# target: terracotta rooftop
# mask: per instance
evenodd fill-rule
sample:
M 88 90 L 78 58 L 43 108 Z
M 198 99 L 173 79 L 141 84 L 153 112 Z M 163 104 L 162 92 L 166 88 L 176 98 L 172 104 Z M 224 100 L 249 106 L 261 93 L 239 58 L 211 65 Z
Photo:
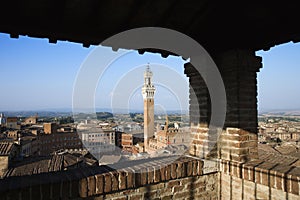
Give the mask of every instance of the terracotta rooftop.
M 78 164 L 83 164 L 80 166 L 90 166 L 95 165 L 96 161 L 82 156 L 78 156 L 67 153 L 66 154 L 60 155 L 55 155 L 47 157 L 41 157 L 33 159 L 29 159 L 22 162 L 18 164 L 16 164 L 8 169 L 5 174 L 4 177 L 16 176 L 21 176 L 37 174 L 52 172 L 55 172 L 65 170 L 66 168 L 74 166 Z
M 1 156 L 5 155 L 9 155 L 13 147 L 14 143 L 10 142 L 0 142 L 0 154 Z
M 258 147 L 259 156 L 259 160 L 264 162 L 276 164 L 289 167 L 291 166 L 300 168 L 300 156 L 299 153 L 298 153 L 296 148 L 291 148 L 292 145 L 287 144 L 277 147 L 273 148 L 266 144 L 259 144 Z M 295 156 L 298 155 L 299 155 L 299 156 Z
M 275 147 L 275 149 L 279 152 L 284 155 L 291 155 L 296 153 L 296 154 L 298 153 L 299 155 L 298 151 L 298 147 L 292 144 L 286 143 L 283 144 L 283 145 Z

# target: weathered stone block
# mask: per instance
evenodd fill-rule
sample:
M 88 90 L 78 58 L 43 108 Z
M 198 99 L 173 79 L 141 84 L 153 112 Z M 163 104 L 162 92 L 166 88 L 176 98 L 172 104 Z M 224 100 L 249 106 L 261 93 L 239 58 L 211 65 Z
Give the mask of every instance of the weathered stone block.
M 171 162 L 171 177 L 172 179 L 176 179 L 177 177 L 177 171 L 176 173 L 177 169 L 177 165 L 174 161 L 172 164 Z
M 154 183 L 157 183 L 161 181 L 161 176 L 160 178 L 161 172 L 160 171 L 160 167 L 155 167 L 154 170 Z
M 151 185 L 149 187 L 150 190 L 158 190 L 162 189 L 166 187 L 166 185 L 163 181 L 162 183 L 159 183 Z M 147 189 L 146 190 L 147 192 Z
M 119 173 L 115 172 L 110 172 L 111 176 L 112 184 L 112 191 L 117 191 L 119 188 L 119 180 L 118 182 L 119 178 Z
M 84 178 L 80 180 L 79 183 L 79 193 L 80 197 L 87 197 L 88 195 L 88 182 L 86 178 Z
M 131 200 L 138 200 L 143 199 L 143 195 L 139 194 L 132 194 L 134 195 L 129 195 L 128 199 Z
M 102 194 L 104 190 L 104 176 L 101 174 L 99 174 L 95 176 L 96 182 L 96 194 Z
M 176 199 L 180 199 L 185 198 L 186 199 L 190 197 L 190 192 L 188 191 L 180 191 L 182 192 L 178 192 L 174 194 L 173 198 Z
M 118 179 L 119 186 L 118 186 L 120 190 L 126 189 L 126 172 L 124 171 L 120 171 L 118 177 L 119 177 L 119 181 Z
M 148 184 L 148 174 L 147 169 L 142 169 L 140 170 L 141 180 L 141 185 L 145 185 Z
M 88 196 L 92 196 L 92 195 L 96 194 L 96 181 L 94 176 L 89 176 L 91 177 L 87 177 L 88 191 Z
M 299 177 L 295 176 L 291 176 L 291 181 L 290 179 L 291 183 L 290 188 L 290 192 L 296 195 L 300 195 L 300 189 L 299 187 L 300 181 Z
M 180 181 L 178 180 L 172 180 L 168 182 L 167 182 L 166 186 L 169 188 L 172 188 L 177 185 L 180 185 Z
M 166 179 L 166 167 L 165 166 L 161 166 L 160 169 L 160 175 L 161 181 L 165 181 Z
M 135 174 L 132 172 L 134 171 L 127 171 L 126 174 L 127 177 L 126 182 L 127 188 L 133 188 L 134 186 L 134 182 L 135 176 L 134 178 Z
M 181 162 L 177 162 L 177 166 L 176 170 L 177 174 L 177 178 L 181 178 L 183 175 L 182 176 L 183 167 L 183 163 Z
M 172 190 L 173 193 L 176 193 L 183 190 L 184 188 L 184 186 L 182 185 L 177 185 L 179 186 L 174 186 Z
M 107 173 L 104 175 L 104 192 L 107 193 L 111 192 L 112 190 L 112 179 L 111 174 Z

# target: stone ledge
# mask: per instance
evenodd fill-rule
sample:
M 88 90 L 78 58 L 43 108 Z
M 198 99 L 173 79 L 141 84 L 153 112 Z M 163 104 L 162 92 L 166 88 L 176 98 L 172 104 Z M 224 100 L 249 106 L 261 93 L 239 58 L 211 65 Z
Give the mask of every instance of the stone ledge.
M 204 165 L 204 161 L 190 157 L 183 156 L 172 160 L 170 157 L 158 158 L 147 160 L 132 161 L 127 163 L 119 163 L 115 165 L 84 168 L 80 168 L 72 170 L 52 173 L 39 174 L 30 176 L 12 177 L 6 178 L 1 180 L 0 194 L 0 199 L 63 199 L 83 197 L 113 193 L 117 191 L 121 191 L 140 187 L 151 184 L 155 184 L 183 178 L 203 175 L 205 173 L 210 173 L 215 172 L 219 169 L 211 163 Z
M 299 188 L 300 190 L 300 168 L 283 164 L 278 164 L 274 163 L 266 162 L 262 160 L 256 160 L 244 163 L 238 163 L 238 162 L 222 160 L 220 164 L 220 169 L 221 173 L 223 173 L 243 179 L 249 181 L 276 189 L 281 190 L 285 192 L 294 194 L 296 195 L 300 195 Z

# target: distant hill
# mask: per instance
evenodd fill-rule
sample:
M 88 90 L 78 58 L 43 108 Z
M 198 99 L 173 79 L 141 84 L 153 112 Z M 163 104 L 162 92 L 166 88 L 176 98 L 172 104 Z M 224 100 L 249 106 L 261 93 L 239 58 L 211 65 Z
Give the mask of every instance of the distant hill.
M 73 115 L 72 109 L 64 108 L 62 109 L 48 109 L 42 110 L 22 111 L 1 111 L 0 109 L 0 113 L 4 113 L 5 116 L 11 116 L 24 117 L 35 116 L 36 114 L 41 117 L 48 117 L 65 116 L 69 116 Z M 120 114 L 139 113 L 143 113 L 143 110 L 133 109 L 127 110 L 129 109 L 122 109 L 118 108 L 114 109 L 106 108 L 97 108 L 96 111 L 98 113 L 102 113 L 100 112 L 107 113 Z M 167 114 L 188 114 L 189 112 L 185 110 L 181 111 L 182 110 L 169 110 L 171 111 L 167 111 Z M 156 111 L 155 114 L 166 114 L 166 113 L 162 111 Z M 82 113 L 92 113 L 89 111 L 93 109 L 90 109 L 85 112 L 86 111 L 82 110 Z
M 264 112 L 259 112 L 259 115 L 274 115 L 289 116 L 300 116 L 300 109 L 272 109 L 274 110 L 262 111 Z
M 40 117 L 51 117 L 64 116 L 68 116 L 72 115 L 72 112 L 63 112 L 45 111 L 6 111 L 2 112 L 6 116 L 10 116 L 15 117 L 13 116 L 20 117 L 28 117 L 38 115 Z

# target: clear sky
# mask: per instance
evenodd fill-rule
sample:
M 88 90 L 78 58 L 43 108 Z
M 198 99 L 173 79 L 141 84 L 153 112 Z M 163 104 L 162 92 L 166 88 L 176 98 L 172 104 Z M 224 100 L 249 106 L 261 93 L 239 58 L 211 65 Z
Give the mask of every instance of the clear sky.
M 295 43 L 290 42 L 288 43 L 282 44 L 271 48 L 269 51 L 259 51 L 255 54 L 263 58 L 263 67 L 258 74 L 258 105 L 259 111 L 277 110 L 284 109 L 296 109 L 300 110 L 300 43 Z
M 60 41 L 56 44 L 50 44 L 47 39 L 40 39 L 25 37 L 21 37 L 18 39 L 12 39 L 6 34 L 0 34 L 0 72 L 1 78 L 0 111 L 15 110 L 41 110 L 67 108 L 71 108 L 72 104 L 72 95 L 74 83 L 82 65 L 93 51 L 96 47 L 85 48 L 80 44 L 66 42 Z M 188 105 L 188 86 L 183 73 L 183 59 L 176 57 L 170 57 L 166 59 L 157 54 L 148 54 L 140 55 L 135 52 L 130 52 L 110 65 L 103 75 L 99 79 L 99 83 L 95 89 L 95 105 L 99 108 L 107 108 L 111 106 L 120 107 L 124 107 L 132 109 L 141 109 L 142 105 L 141 88 L 143 80 L 143 70 L 145 69 L 146 63 L 150 62 L 150 66 L 154 73 L 153 79 L 157 88 L 156 98 L 157 108 L 162 110 L 169 109 L 187 109 Z M 263 57 L 263 67 L 258 75 L 259 93 L 258 98 L 260 111 L 268 109 L 300 109 L 300 93 L 299 89 L 300 83 L 300 44 L 287 43 L 273 48 L 268 51 L 258 51 L 257 54 Z M 126 93 L 130 89 L 126 96 L 122 96 L 122 92 Z M 128 84 L 128 79 L 133 81 L 131 85 Z
M 1 76 L 0 111 L 15 110 L 43 110 L 72 108 L 72 93 L 74 89 L 74 84 L 82 65 L 90 59 L 90 55 L 96 51 L 96 45 L 86 49 L 79 44 L 59 41 L 57 44 L 50 44 L 47 39 L 41 39 L 25 37 L 22 36 L 18 39 L 12 39 L 6 34 L 0 34 L 0 72 Z M 107 67 L 105 73 L 100 76 L 98 84 L 91 87 L 95 87 L 95 106 L 98 108 L 118 108 L 143 110 L 143 102 L 141 94 L 141 89 L 143 82 L 143 73 L 148 62 L 154 75 L 153 81 L 156 86 L 156 94 L 155 101 L 157 105 L 157 109 L 168 110 L 188 110 L 188 79 L 185 77 L 183 67 L 184 61 L 179 57 L 170 56 L 167 60 L 163 58 L 158 54 L 153 54 L 147 53 L 140 55 L 134 51 L 128 51 L 128 53 L 117 60 Z M 110 48 L 102 47 L 106 50 L 109 49 L 109 52 L 114 53 Z M 97 60 L 99 67 L 101 67 L 101 60 Z M 127 84 L 128 88 L 124 88 Z

